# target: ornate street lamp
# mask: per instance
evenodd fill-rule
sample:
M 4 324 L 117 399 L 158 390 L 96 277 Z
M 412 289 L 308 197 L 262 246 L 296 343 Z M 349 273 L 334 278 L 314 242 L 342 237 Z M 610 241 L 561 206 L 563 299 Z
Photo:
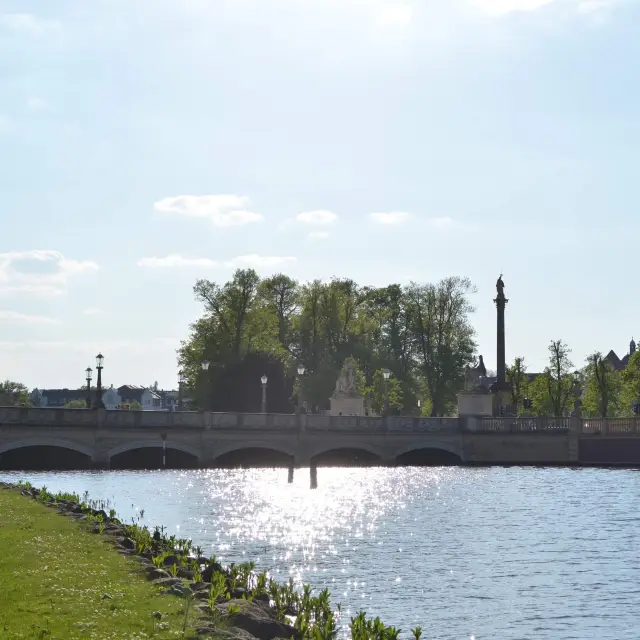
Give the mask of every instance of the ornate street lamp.
M 389 396 L 388 381 L 391 375 L 391 371 L 387 369 L 382 369 L 383 373 L 385 392 L 384 415 L 384 417 L 387 417 L 389 412 Z
M 85 371 L 86 376 L 87 390 L 86 406 L 88 409 L 91 408 L 91 388 L 92 372 L 92 368 L 88 367 Z
M 209 369 L 210 361 L 205 359 L 201 361 L 201 367 L 203 371 L 207 371 Z
M 102 399 L 102 373 L 104 358 L 100 352 L 96 357 L 96 368 L 98 372 L 97 376 L 96 393 L 96 397 L 95 408 L 100 409 L 106 408 Z
M 262 390 L 262 398 L 261 411 L 262 413 L 266 413 L 266 397 L 267 383 L 268 379 L 266 375 L 267 374 L 263 374 L 261 378 Z
M 178 373 L 178 382 L 179 386 L 178 393 L 178 410 L 181 411 L 183 410 L 183 390 L 184 378 L 184 374 L 181 369 Z
M 298 395 L 297 410 L 300 415 L 302 412 L 302 377 L 305 372 L 305 368 L 303 364 L 299 364 L 297 368 L 297 372 L 299 377 L 298 384 Z

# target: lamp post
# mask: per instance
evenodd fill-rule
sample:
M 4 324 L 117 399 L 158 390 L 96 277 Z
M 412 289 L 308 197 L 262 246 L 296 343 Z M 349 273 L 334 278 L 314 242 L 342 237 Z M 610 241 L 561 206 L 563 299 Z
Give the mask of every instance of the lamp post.
M 178 411 L 183 411 L 183 394 L 184 374 L 181 369 L 178 373 L 178 386 L 179 384 L 178 393 Z
M 421 416 L 421 401 L 419 398 L 417 401 L 418 413 L 418 415 Z
M 92 368 L 88 367 L 85 372 L 86 373 L 87 393 L 86 404 L 87 408 L 91 408 L 91 388 L 92 372 Z
M 298 380 L 298 396 L 297 409 L 299 414 L 303 413 L 302 412 L 302 377 L 305 372 L 305 367 L 301 364 L 297 366 Z
M 385 392 L 384 415 L 384 417 L 387 417 L 389 412 L 389 394 L 388 381 L 390 377 L 391 373 L 388 369 L 383 369 L 383 373 Z
M 100 352 L 96 357 L 97 380 L 96 389 L 96 397 L 95 408 L 104 410 L 105 406 L 102 399 L 102 373 L 104 358 Z
M 262 390 L 262 394 L 261 411 L 262 413 L 266 413 L 266 395 L 267 383 L 268 379 L 265 373 L 261 378 Z
M 203 409 L 205 409 L 210 406 L 208 399 L 206 396 L 207 390 L 206 380 L 203 380 L 201 384 L 198 385 L 200 390 L 199 393 L 201 405 Z M 204 359 L 200 361 L 201 369 L 205 374 L 209 370 L 210 360 Z M 204 389 L 202 388 L 204 383 Z

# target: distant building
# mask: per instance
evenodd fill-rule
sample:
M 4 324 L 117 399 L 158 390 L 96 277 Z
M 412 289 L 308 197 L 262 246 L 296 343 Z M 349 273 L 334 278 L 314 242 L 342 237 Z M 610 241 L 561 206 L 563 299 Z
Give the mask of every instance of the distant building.
M 34 406 L 39 407 L 52 407 L 50 408 L 62 407 L 66 404 L 73 401 L 79 401 L 86 402 L 87 396 L 87 389 L 44 389 L 40 390 L 36 388 L 31 393 L 29 397 Z
M 621 358 L 612 350 L 605 356 L 604 360 L 609 362 L 615 370 L 620 371 L 624 369 L 627 365 L 631 356 L 635 353 L 637 344 L 634 342 L 633 337 L 629 345 L 629 351 L 626 355 Z
M 163 401 L 159 392 L 137 385 L 124 385 L 115 390 L 112 384 L 109 388 L 103 389 L 102 400 L 106 409 L 114 409 L 125 408 L 134 403 L 139 403 L 143 410 L 164 410 Z M 30 393 L 29 400 L 37 407 L 63 408 L 67 403 L 74 401 L 87 402 L 87 389 L 36 389 Z M 91 388 L 91 400 L 95 402 L 96 394 L 95 388 Z
M 162 410 L 162 403 L 160 394 L 152 389 L 136 385 L 123 385 L 116 390 L 121 399 L 121 405 L 129 405 L 135 403 L 139 403 L 143 410 Z

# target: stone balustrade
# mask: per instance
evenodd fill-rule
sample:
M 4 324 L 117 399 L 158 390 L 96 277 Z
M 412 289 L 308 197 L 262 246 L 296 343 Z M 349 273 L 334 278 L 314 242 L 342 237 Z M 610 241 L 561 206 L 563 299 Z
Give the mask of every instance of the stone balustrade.
M 77 426 L 113 429 L 122 428 L 182 428 L 250 430 L 255 429 L 325 431 L 378 432 L 420 433 L 459 430 L 459 418 L 440 418 L 397 416 L 387 418 L 359 416 L 329 416 L 313 414 L 289 414 L 186 412 L 104 410 L 34 408 L 20 407 L 0 407 L 0 425 Z

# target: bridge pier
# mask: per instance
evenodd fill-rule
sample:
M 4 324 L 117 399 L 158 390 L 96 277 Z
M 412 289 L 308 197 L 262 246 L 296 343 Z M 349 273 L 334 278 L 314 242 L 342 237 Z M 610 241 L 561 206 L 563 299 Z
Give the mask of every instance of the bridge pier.
M 294 467 L 293 463 L 289 465 L 288 472 L 288 483 L 293 483 L 294 479 Z
M 110 458 L 106 452 L 100 452 L 95 454 L 92 458 L 92 468 L 98 470 L 110 470 Z

